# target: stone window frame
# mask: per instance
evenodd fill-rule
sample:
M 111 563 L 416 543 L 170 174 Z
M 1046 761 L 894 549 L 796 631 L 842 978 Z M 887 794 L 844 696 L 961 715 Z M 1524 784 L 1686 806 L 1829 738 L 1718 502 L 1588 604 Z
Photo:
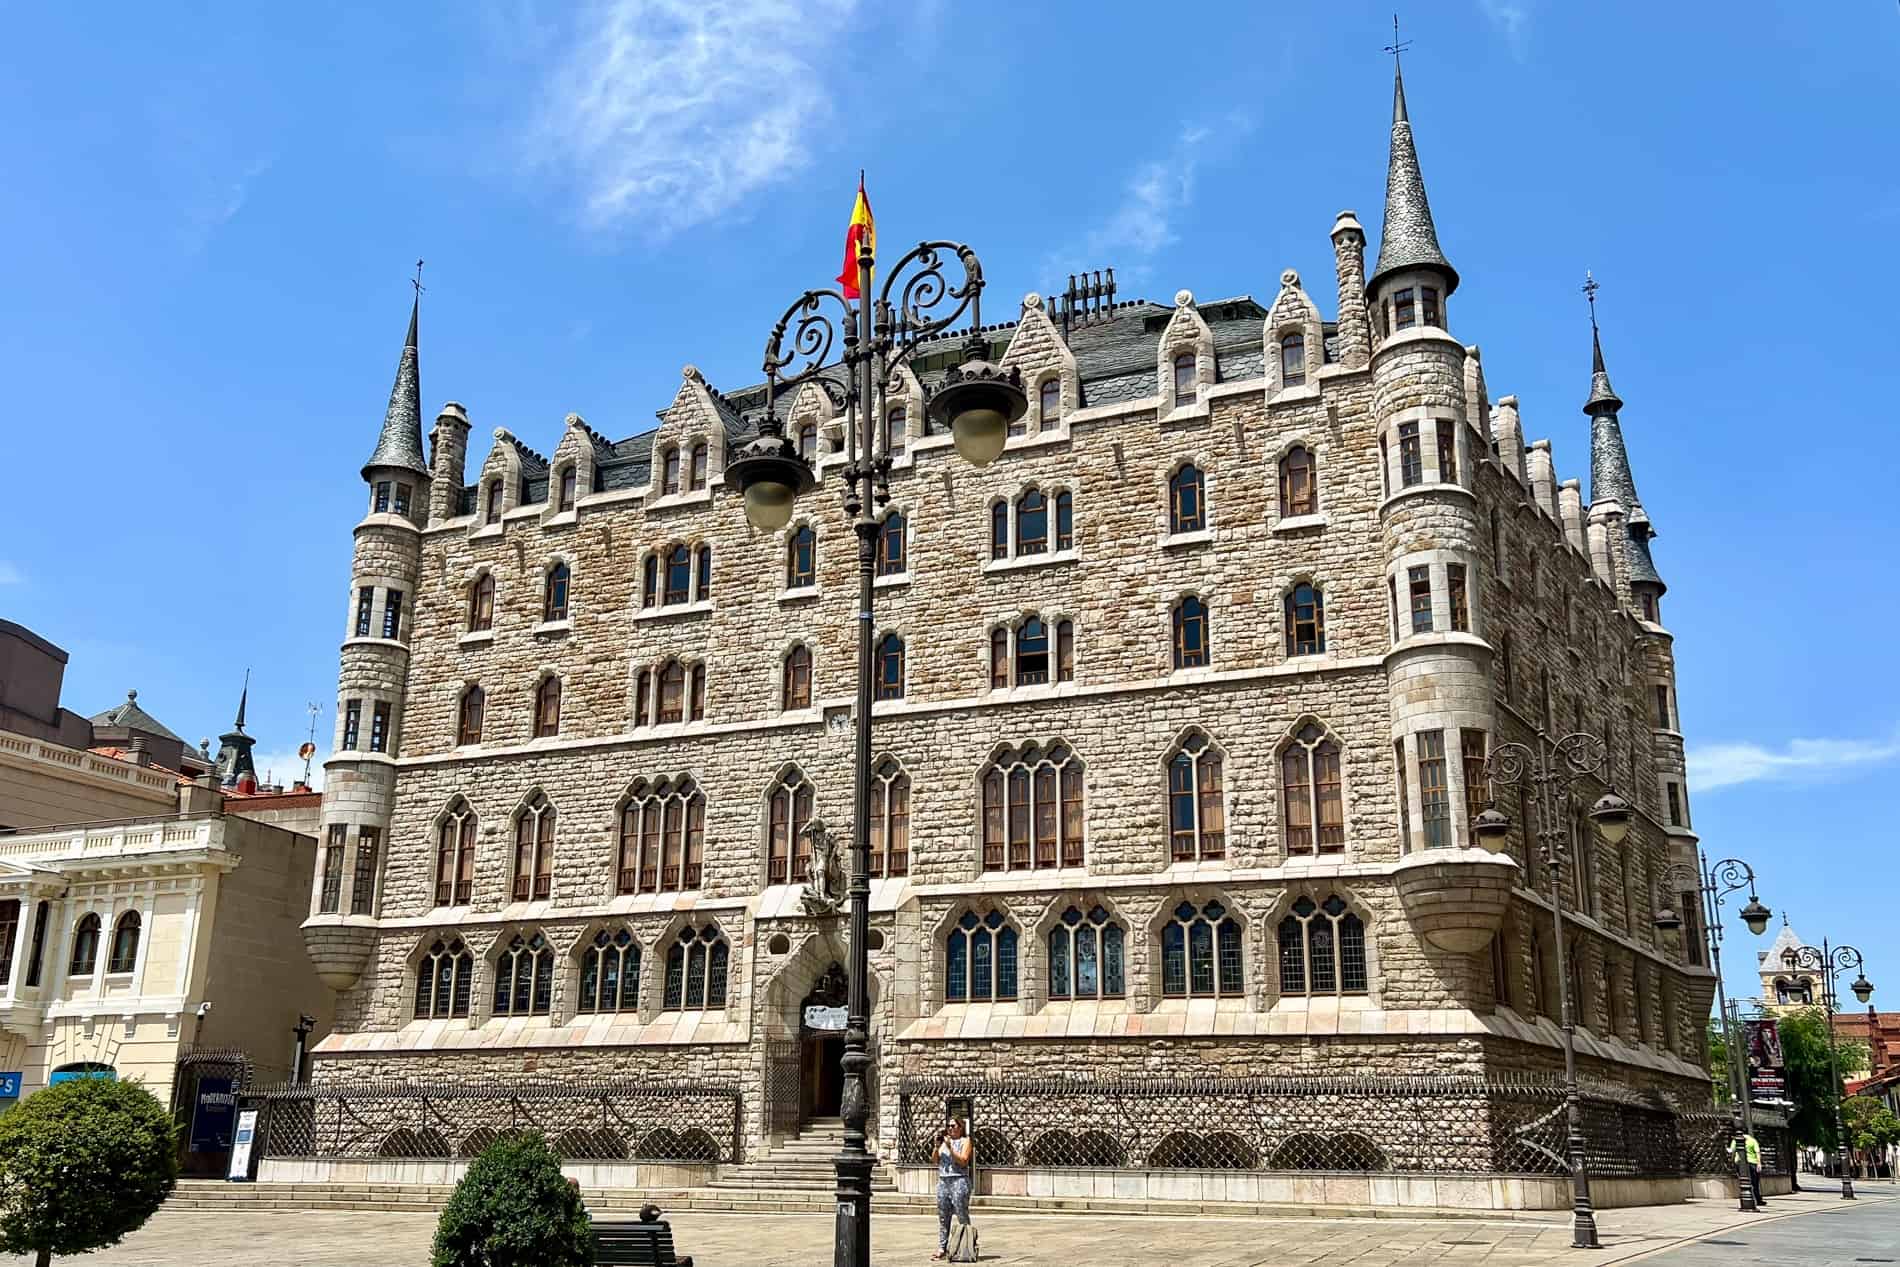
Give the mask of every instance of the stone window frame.
M 1076 562 L 1080 558 L 1074 540 L 1075 506 L 1079 500 L 1078 483 L 1074 478 L 1059 477 L 1051 479 L 1025 475 L 1010 489 L 993 494 L 985 500 L 980 555 L 983 573 L 1007 572 Z M 1020 504 L 1031 493 L 1040 494 L 1044 499 L 1046 549 L 1040 552 L 1023 553 L 1020 547 Z M 1057 511 L 1058 499 L 1064 496 L 1070 498 L 1071 542 L 1067 548 L 1058 548 Z M 999 557 L 996 553 L 996 513 L 1002 507 L 1005 532 L 1004 553 Z
M 1192 723 L 1179 729 L 1166 747 L 1161 763 L 1164 794 L 1162 866 L 1178 865 L 1230 864 L 1233 855 L 1232 800 L 1229 789 L 1231 768 L 1229 751 L 1204 725 Z M 1176 794 L 1173 785 L 1174 762 L 1188 751 L 1188 744 L 1197 737 L 1203 745 L 1190 759 L 1193 781 L 1191 787 L 1195 811 L 1194 852 L 1188 856 L 1177 856 L 1174 847 L 1173 801 Z M 1200 781 L 1202 763 L 1209 752 L 1220 765 L 1218 801 L 1220 806 L 1222 842 L 1217 852 L 1207 852 Z
M 1156 398 L 1159 424 L 1206 421 L 1210 418 L 1209 392 L 1217 383 L 1216 349 L 1212 332 L 1196 308 L 1192 292 L 1182 289 L 1175 296 L 1175 310 L 1156 345 Z M 1193 374 L 1196 391 L 1193 401 L 1181 402 L 1176 393 L 1176 357 L 1191 353 L 1194 358 Z
M 554 938 L 539 920 L 529 920 L 504 922 L 477 962 L 477 991 L 469 1012 L 478 1026 L 491 1022 L 538 1021 L 546 1025 L 554 1025 L 565 1004 L 562 974 L 562 956 Z M 518 937 L 523 940 L 525 952 L 537 935 L 543 940 L 540 952 L 530 952 L 530 958 L 548 957 L 548 1004 L 545 1011 L 535 1009 L 532 987 L 538 968 L 530 967 L 530 996 L 527 1011 L 499 1013 L 495 1007 L 495 992 L 501 981 L 501 960 L 513 954 L 513 940 Z
M 1347 758 L 1350 748 L 1337 730 L 1316 713 L 1308 712 L 1298 716 L 1284 729 L 1271 748 L 1274 793 L 1270 812 L 1273 820 L 1275 842 L 1283 864 L 1296 859 L 1332 858 L 1346 860 L 1354 856 L 1352 781 Z M 1313 834 L 1313 848 L 1297 852 L 1291 851 L 1288 846 L 1283 765 L 1285 754 L 1293 746 L 1308 747 L 1299 737 L 1309 725 L 1318 729 L 1321 737 L 1310 749 L 1316 753 L 1319 743 L 1331 743 L 1339 752 L 1341 824 L 1343 839 L 1338 849 L 1324 848 L 1319 839 L 1321 824 L 1318 814 L 1318 789 L 1316 776 L 1308 786 L 1314 815 L 1310 828 Z
M 643 1022 L 649 1019 L 649 978 L 652 967 L 651 947 L 634 921 L 624 917 L 605 916 L 587 920 L 563 952 L 557 951 L 555 986 L 558 1008 L 549 1018 L 556 1024 L 573 1024 L 584 1018 L 604 1017 Z M 596 936 L 605 933 L 610 944 L 623 930 L 630 940 L 622 958 L 630 954 L 638 960 L 633 976 L 635 983 L 635 1002 L 632 1008 L 618 1007 L 618 993 L 613 1007 L 590 1010 L 583 1007 L 582 984 L 585 976 L 587 956 L 594 951 Z
M 665 727 L 668 734 L 680 729 L 704 726 L 706 709 L 706 697 L 710 676 L 703 658 L 668 651 L 650 662 L 633 666 L 629 693 L 630 730 L 647 731 Z M 665 670 L 674 663 L 681 667 L 681 718 L 677 721 L 661 721 L 659 717 Z
M 875 430 L 879 453 L 883 454 L 887 420 L 891 409 L 904 408 L 903 448 L 889 455 L 892 468 L 899 471 L 914 466 L 917 444 L 930 436 L 925 394 L 910 365 L 899 366 L 890 380 L 883 384 L 877 395 L 875 421 Z
M 1058 734 L 1047 738 L 996 742 L 973 777 L 974 817 L 972 879 L 986 875 L 1086 874 L 1088 867 L 1088 828 L 1091 793 L 1089 785 L 1089 761 L 1066 736 Z M 1053 770 L 1054 816 L 1054 862 L 1046 866 L 1038 862 L 1036 772 L 1047 763 Z M 1013 770 L 1023 767 L 1030 799 L 1026 817 L 1026 861 L 1019 866 L 1011 860 L 1012 833 L 1010 788 Z M 1000 865 L 990 866 L 986 860 L 988 826 L 986 784 L 992 771 L 1002 776 Z M 1064 816 L 1068 777 L 1073 772 L 1080 795 L 1080 824 L 1075 861 L 1071 861 Z M 1064 754 L 1059 761 L 1050 759 L 1059 751 Z
M 553 901 L 553 884 L 561 814 L 553 800 L 539 783 L 524 792 L 506 819 L 509 829 L 508 904 Z M 522 832 L 530 817 L 538 821 L 532 840 L 529 869 L 524 875 L 521 865 Z
M 1143 939 L 1138 935 L 1139 923 L 1109 892 L 1086 888 L 1052 893 L 1033 922 L 1019 944 L 1019 974 L 1033 969 L 1033 974 L 1019 980 L 1019 999 L 1032 1011 L 1088 1005 L 1113 1010 L 1135 1010 L 1142 992 L 1137 984 L 1144 979 L 1136 967 Z M 1062 917 L 1071 906 L 1079 910 L 1085 918 L 1099 905 L 1108 917 L 1102 928 L 1117 927 L 1122 931 L 1123 989 L 1120 993 L 1057 998 L 1050 993 L 1051 958 L 1048 940 L 1057 927 L 1066 927 Z M 1098 965 L 1106 963 L 1098 938 Z M 1073 984 L 1074 966 L 1071 960 L 1070 975 Z
M 466 642 L 493 640 L 496 618 L 501 609 L 501 571 L 488 561 L 475 564 L 465 573 L 462 590 L 463 603 L 461 641 Z M 479 591 L 485 581 L 488 587 L 486 624 L 476 625 Z
M 914 511 L 908 501 L 894 498 L 875 513 L 877 532 L 874 540 L 873 579 L 874 589 L 907 586 L 913 578 L 912 566 L 915 529 Z M 887 526 L 894 515 L 901 521 L 902 567 L 889 572 L 883 571 L 885 552 L 885 539 Z
M 991 622 L 985 628 L 981 662 L 986 695 L 992 698 L 1007 698 L 1013 691 L 1051 693 L 1075 682 L 1076 622 L 1066 609 L 1058 607 L 1047 610 L 1031 608 Z M 1031 618 L 1043 621 L 1048 641 L 1048 668 L 1043 682 L 1020 682 L 1019 640 L 1022 629 Z M 997 637 L 1000 633 L 1004 639 L 1004 662 L 1007 668 L 1008 683 L 1002 686 L 995 685 Z M 1069 673 L 1064 676 L 1062 653 L 1065 639 L 1070 652 Z
M 1326 363 L 1323 319 L 1304 289 L 1298 270 L 1287 268 L 1280 273 L 1280 289 L 1262 326 L 1262 347 L 1267 399 L 1271 402 L 1283 398 L 1290 401 L 1319 398 L 1318 373 Z M 1303 338 L 1304 371 L 1301 383 L 1288 384 L 1285 380 L 1283 353 L 1284 339 L 1292 334 Z
M 1327 525 L 1327 504 L 1322 475 L 1328 465 L 1330 445 L 1326 437 L 1298 429 L 1282 437 L 1274 452 L 1272 463 L 1271 508 L 1268 512 L 1270 529 L 1276 532 L 1288 532 Z M 1285 494 L 1287 458 L 1296 449 L 1305 449 L 1310 461 L 1313 511 L 1293 516 L 1287 513 Z
M 667 923 L 646 952 L 658 977 L 655 1015 L 710 1012 L 730 1012 L 749 1006 L 743 988 L 743 946 L 723 918 L 725 912 L 682 912 Z M 679 1006 L 672 1006 L 666 991 L 671 957 L 676 946 L 680 947 L 683 972 L 691 969 L 690 949 L 680 934 L 689 928 L 694 930 L 694 938 L 707 947 L 704 971 L 704 993 L 701 1007 L 687 1006 L 689 995 L 686 982 L 682 980 Z M 723 979 L 715 975 L 717 953 L 722 946 L 727 957 Z M 714 980 L 720 981 L 723 991 L 717 1006 L 711 1002 Z M 744 912 L 733 912 L 734 917 L 743 924 Z M 709 940 L 703 937 L 708 928 L 717 935 Z M 643 995 L 648 982 L 642 981 Z
M 635 620 L 649 620 L 681 615 L 706 613 L 713 610 L 710 581 L 701 574 L 712 565 L 711 542 L 702 532 L 671 538 L 659 544 L 645 547 L 637 557 L 632 592 Z M 687 580 L 683 599 L 668 602 L 668 571 L 673 551 L 684 548 L 687 553 Z M 650 603 L 646 576 L 649 560 L 655 568 Z
M 1471 455 L 1467 448 L 1466 427 L 1446 405 L 1420 405 L 1397 410 L 1380 421 L 1377 429 L 1381 445 L 1382 503 L 1405 497 L 1456 489 L 1476 501 L 1476 495 L 1465 481 L 1472 478 Z M 1420 472 L 1418 481 L 1408 484 L 1403 481 L 1403 451 L 1400 428 L 1407 425 L 1417 425 Z M 1445 480 L 1441 470 L 1438 437 L 1448 432 L 1453 437 L 1454 479 Z
M 458 1021 L 471 1029 L 479 1024 L 478 1003 L 481 993 L 478 983 L 485 953 L 460 929 L 452 925 L 436 925 L 419 931 L 404 958 L 399 1013 L 402 1025 Z M 433 1008 L 434 989 L 428 1016 L 417 1016 L 417 999 L 423 962 L 432 957 L 434 944 L 442 943 L 446 958 L 467 957 L 468 997 L 465 1012 L 459 1016 L 453 1013 L 453 975 L 449 1011 L 438 1013 Z M 451 953 L 458 942 L 461 946 L 460 956 Z
M 1365 1000 L 1364 1006 L 1375 1009 L 1383 1006 L 1383 984 L 1379 970 L 1379 928 L 1374 906 L 1348 881 L 1337 877 L 1312 876 L 1294 880 L 1276 896 L 1262 924 L 1262 940 L 1271 965 L 1271 974 L 1263 970 L 1264 985 L 1273 1006 L 1294 1001 L 1304 1005 L 1313 1000 Z M 1344 959 L 1336 942 L 1334 950 L 1334 990 L 1325 992 L 1312 990 L 1310 979 L 1305 990 L 1293 994 L 1284 990 L 1281 975 L 1279 938 L 1281 926 L 1303 897 L 1318 908 L 1312 919 L 1322 918 L 1325 901 L 1337 896 L 1347 909 L 1339 917 L 1356 916 L 1363 931 L 1366 987 L 1363 991 L 1344 990 Z
M 453 722 L 454 748 L 480 747 L 489 728 L 487 693 L 477 679 L 467 678 L 457 693 Z M 470 699 L 476 696 L 474 726 L 469 727 Z
M 881 752 L 872 761 L 872 826 L 869 856 L 871 867 L 870 874 L 873 879 L 909 875 L 916 853 L 913 844 L 915 837 L 909 825 L 914 820 L 912 794 L 914 787 L 909 768 L 895 753 Z M 906 828 L 902 870 L 890 866 L 889 825 L 892 820 L 890 789 L 901 785 L 903 790 Z M 882 793 L 882 810 L 877 808 Z
M 1388 559 L 1385 567 L 1389 590 L 1396 585 L 1400 637 L 1393 648 L 1416 642 L 1485 639 L 1489 613 L 1485 600 L 1483 576 L 1470 552 L 1460 548 L 1437 547 L 1404 553 Z M 1426 568 L 1431 620 L 1430 629 L 1415 630 L 1411 576 L 1412 568 Z M 1449 566 L 1455 564 L 1465 569 L 1464 630 L 1455 629 Z M 1507 702 L 1513 696 L 1507 691 Z
M 1190 586 L 1180 590 L 1161 607 L 1166 662 L 1162 676 L 1173 678 L 1204 676 L 1216 671 L 1212 645 L 1215 610 L 1210 591 L 1205 586 Z M 1187 665 L 1180 662 L 1185 655 L 1181 639 L 1183 618 L 1180 614 L 1185 603 L 1191 599 L 1198 601 L 1201 606 L 1202 624 L 1202 651 L 1205 662 L 1197 665 Z
M 470 906 L 474 904 L 475 882 L 480 860 L 483 819 L 465 793 L 458 792 L 450 796 L 430 821 L 429 838 L 431 853 L 431 910 Z M 448 877 L 450 902 L 436 901 L 443 889 L 443 830 L 452 820 L 459 824 L 465 822 L 474 824 L 466 833 L 458 829 L 453 873 Z M 468 893 L 467 901 L 455 900 L 465 885 Z M 462 863 L 468 863 L 465 874 Z
M 1214 540 L 1217 529 L 1214 492 L 1218 482 L 1214 465 L 1203 451 L 1195 450 L 1176 454 L 1164 469 L 1158 482 L 1160 511 L 1156 518 L 1158 541 L 1162 549 L 1206 543 Z M 1202 527 L 1177 531 L 1175 525 L 1175 481 L 1181 472 L 1192 465 L 1199 477 Z
M 671 773 L 634 778 L 614 801 L 608 831 L 612 854 L 608 889 L 612 897 L 700 892 L 705 882 L 705 834 L 709 805 L 705 782 L 689 769 Z M 628 860 L 627 813 L 636 803 L 654 802 L 661 819 L 651 887 L 644 882 L 645 842 L 637 823 L 632 834 L 631 869 L 621 865 Z M 677 885 L 666 885 L 664 863 L 667 851 L 665 808 L 670 800 L 679 800 L 679 872 Z M 700 842 L 698 864 L 689 863 L 689 834 L 695 797 L 699 803 Z M 633 887 L 623 885 L 622 875 L 631 872 Z M 695 865 L 699 868 L 696 874 L 688 870 Z
M 1284 663 L 1294 662 L 1309 663 L 1330 659 L 1331 653 L 1327 638 L 1325 599 L 1330 590 L 1325 569 L 1301 569 L 1290 574 L 1279 588 L 1281 636 Z M 1294 611 L 1294 594 L 1303 586 L 1310 588 L 1316 598 L 1317 651 L 1295 652 L 1295 625 L 1291 617 Z
M 822 591 L 820 572 L 825 531 L 825 526 L 820 518 L 809 514 L 796 516 L 781 533 L 784 556 L 783 576 L 785 583 L 779 595 L 780 602 L 817 597 Z M 793 584 L 794 552 L 798 536 L 808 530 L 812 538 L 812 565 L 810 582 L 802 584 Z
M 552 494 L 548 500 L 553 514 L 564 515 L 575 513 L 581 493 L 580 478 L 580 463 L 576 460 L 569 460 L 558 464 L 550 473 L 550 487 Z M 570 477 L 574 483 L 570 500 L 568 485 Z
M 541 603 L 539 619 L 532 632 L 539 634 L 561 632 L 571 628 L 578 604 L 578 567 L 575 555 L 568 550 L 550 552 L 544 559 L 540 568 L 540 587 Z M 564 567 L 567 573 L 563 607 L 560 615 L 553 615 L 551 607 L 553 578 L 556 570 Z
M 880 625 L 876 630 L 872 648 L 873 670 L 873 705 L 902 706 L 908 701 L 911 669 L 910 642 L 901 627 L 894 625 Z M 898 680 L 895 694 L 883 694 L 883 676 L 884 650 L 887 642 L 895 639 L 899 666 Z
M 1026 975 L 1040 959 L 1031 955 L 1033 941 L 1024 934 L 1024 922 L 1007 901 L 993 895 L 973 894 L 947 900 L 936 916 L 925 941 L 929 949 L 924 1006 L 929 1014 L 941 1013 L 948 1008 L 981 1005 L 992 1009 L 991 1015 L 1027 1014 L 1033 1009 L 1025 994 L 1032 976 Z M 966 958 L 966 987 L 963 999 L 948 999 L 949 942 L 965 912 L 976 915 L 979 921 L 986 921 L 991 911 L 1000 915 L 1003 923 L 994 932 L 1010 929 L 1016 935 L 1016 993 L 1003 999 L 995 997 L 995 957 L 992 949 L 992 990 L 990 999 L 974 999 L 969 996 Z
M 819 645 L 815 635 L 791 638 L 779 651 L 774 659 L 773 698 L 775 715 L 782 718 L 809 718 L 822 712 L 823 706 L 818 688 Z M 807 657 L 807 702 L 801 707 L 789 707 L 789 662 L 792 656 L 802 650 Z
M 1191 883 L 1158 890 L 1159 902 L 1140 930 L 1145 947 L 1145 971 L 1140 997 L 1147 1002 L 1147 1010 L 1172 1009 L 1211 1002 L 1222 1008 L 1238 1007 L 1244 1010 L 1263 1010 L 1264 996 L 1255 958 L 1259 950 L 1254 945 L 1258 915 L 1222 884 Z M 1217 901 L 1226 909 L 1223 918 L 1232 918 L 1237 922 L 1241 952 L 1241 988 L 1237 994 L 1219 992 L 1219 939 L 1216 931 L 1214 945 L 1216 994 L 1202 995 L 1191 993 L 1192 975 L 1191 949 L 1184 946 L 1190 956 L 1187 965 L 1190 993 L 1170 996 L 1165 989 L 1163 938 L 1166 928 L 1178 922 L 1176 912 L 1186 902 L 1200 912 L 1211 901 Z M 1135 997 L 1132 981 L 1130 997 Z
M 810 790 L 809 811 L 803 826 L 820 819 L 818 786 L 798 761 L 784 761 L 774 770 L 759 801 L 758 852 L 760 882 L 764 886 L 805 883 L 805 877 L 796 873 L 801 841 L 805 842 L 805 858 L 809 862 L 809 840 L 798 818 L 798 784 Z M 784 880 L 773 879 L 773 802 L 782 790 L 787 794 L 787 833 Z
M 538 669 L 529 691 L 530 717 L 530 742 L 560 738 L 564 718 L 565 696 L 565 679 L 555 667 L 543 666 Z M 555 690 L 553 728 L 545 734 L 541 733 L 545 700 L 543 696 L 551 682 Z

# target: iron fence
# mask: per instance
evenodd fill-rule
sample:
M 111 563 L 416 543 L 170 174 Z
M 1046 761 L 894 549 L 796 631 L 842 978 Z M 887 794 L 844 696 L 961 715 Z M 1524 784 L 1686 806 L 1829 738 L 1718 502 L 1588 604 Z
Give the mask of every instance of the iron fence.
M 361 1159 L 469 1159 L 509 1132 L 532 1131 L 544 1135 L 558 1155 L 571 1160 L 734 1163 L 743 1160 L 742 1097 L 736 1086 L 602 1082 L 558 1086 L 379 1083 L 334 1087 L 283 1087 L 249 1093 L 245 1099 L 259 1109 L 260 1154 L 269 1158 Z
M 929 1165 L 948 1102 L 968 1101 L 980 1164 L 994 1167 L 1392 1172 L 1567 1175 L 1566 1108 L 1562 1086 L 1554 1082 L 1502 1082 L 1473 1078 L 1313 1078 L 1088 1080 L 1053 1078 L 1012 1080 L 907 1079 L 899 1087 L 900 1160 Z M 1703 1147 L 1699 1123 L 1685 1136 L 1683 1115 L 1662 1099 L 1601 1086 L 1584 1097 L 1584 1141 L 1594 1175 L 1654 1177 L 1723 1172 L 1722 1156 Z

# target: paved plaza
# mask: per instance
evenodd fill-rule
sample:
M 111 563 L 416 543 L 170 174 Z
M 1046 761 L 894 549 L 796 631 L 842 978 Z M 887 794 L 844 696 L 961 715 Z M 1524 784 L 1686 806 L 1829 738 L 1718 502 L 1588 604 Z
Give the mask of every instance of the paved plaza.
M 983 1262 L 1014 1265 L 1137 1264 L 1177 1267 L 1407 1267 L 1420 1264 L 1483 1264 L 1494 1267 L 1587 1262 L 1594 1267 L 1654 1256 L 1659 1264 L 1840 1264 L 1894 1261 L 1900 1238 L 1900 1194 L 1889 1184 L 1867 1184 L 1863 1201 L 1849 1207 L 1830 1189 L 1774 1199 L 1763 1215 L 1741 1216 L 1730 1205 L 1706 1202 L 1605 1212 L 1601 1217 L 1602 1251 L 1590 1255 L 1570 1251 L 1567 1216 L 1540 1216 L 1537 1221 L 1483 1219 L 1132 1217 L 1088 1215 L 981 1215 Z M 112 1267 L 269 1263 L 274 1267 L 405 1267 L 427 1263 L 433 1215 L 370 1212 L 239 1213 L 177 1210 L 164 1212 L 118 1248 L 73 1261 Z M 672 1220 L 679 1245 L 702 1267 L 820 1267 L 830 1261 L 830 1220 L 824 1215 L 743 1215 L 685 1212 Z M 935 1218 L 892 1214 L 877 1222 L 874 1261 L 878 1266 L 926 1262 L 934 1246 Z

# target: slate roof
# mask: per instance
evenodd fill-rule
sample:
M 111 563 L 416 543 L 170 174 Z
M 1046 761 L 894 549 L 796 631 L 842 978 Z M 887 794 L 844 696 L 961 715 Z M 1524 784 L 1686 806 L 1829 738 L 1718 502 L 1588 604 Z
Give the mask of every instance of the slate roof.
M 1407 112 L 1402 79 L 1395 62 L 1394 108 L 1388 167 L 1387 187 L 1379 254 L 1367 289 L 1375 289 L 1386 274 L 1406 268 L 1429 266 L 1439 269 L 1447 276 L 1447 295 L 1457 287 L 1457 274 L 1443 254 L 1438 241 Z
M 1654 584 L 1667 590 L 1655 566 L 1649 544 L 1655 533 L 1637 492 L 1618 415 L 1622 402 L 1611 389 L 1599 338 L 1593 321 L 1592 391 L 1584 409 L 1591 418 L 1591 503 L 1614 499 L 1625 514 L 1628 538 L 1626 556 L 1631 583 Z
M 429 473 L 423 447 L 420 411 L 418 345 L 419 293 L 412 312 L 384 422 L 376 447 L 364 468 L 365 478 L 373 467 L 392 467 L 411 471 L 425 478 Z
M 158 721 L 136 703 L 137 690 L 128 690 L 126 701 L 113 708 L 92 716 L 89 720 L 95 727 L 122 728 L 138 731 L 179 742 L 188 748 L 192 746 Z

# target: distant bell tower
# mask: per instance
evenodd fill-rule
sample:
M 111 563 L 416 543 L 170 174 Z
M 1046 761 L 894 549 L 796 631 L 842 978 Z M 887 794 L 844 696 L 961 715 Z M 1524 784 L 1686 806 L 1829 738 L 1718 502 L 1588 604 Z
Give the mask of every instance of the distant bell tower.
M 220 786 L 246 794 L 255 793 L 258 783 L 252 752 L 256 740 L 245 732 L 246 715 L 248 698 L 248 670 L 232 730 L 221 735 L 216 764 Z
M 366 514 L 356 526 L 340 668 L 333 753 L 326 761 L 321 834 L 310 914 L 303 927 L 306 947 L 321 980 L 340 992 L 355 986 L 373 945 L 402 728 L 411 621 L 420 569 L 421 531 L 429 512 L 431 473 L 423 448 L 419 401 L 418 335 L 421 264 L 418 260 L 414 302 L 383 424 L 375 448 L 360 473 L 367 486 Z

